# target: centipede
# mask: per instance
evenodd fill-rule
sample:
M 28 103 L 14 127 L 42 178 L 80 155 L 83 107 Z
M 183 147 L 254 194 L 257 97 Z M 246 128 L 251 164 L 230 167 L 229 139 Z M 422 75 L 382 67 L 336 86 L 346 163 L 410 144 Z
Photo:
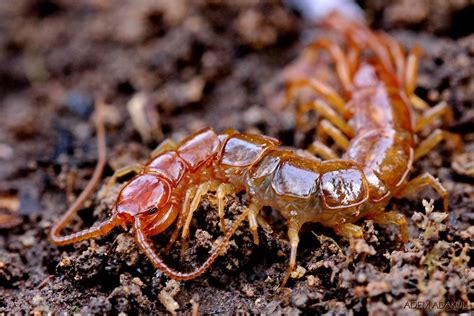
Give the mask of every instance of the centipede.
M 99 157 L 93 176 L 82 193 L 53 227 L 50 234 L 51 243 L 65 245 L 108 234 L 115 226 L 131 227 L 136 243 L 157 269 L 171 278 L 184 281 L 196 278 L 208 269 L 224 249 L 241 223 L 247 219 L 254 243 L 259 244 L 258 229 L 270 226 L 261 213 L 262 208 L 270 207 L 281 215 L 288 225 L 287 233 L 290 247 L 289 264 L 280 286 L 284 287 L 296 265 L 300 230 L 305 223 L 316 223 L 333 229 L 336 234 L 348 239 L 363 238 L 363 228 L 356 223 L 367 218 L 380 225 L 398 225 L 402 243 L 409 241 L 407 218 L 401 212 L 385 210 L 391 198 L 399 199 L 415 193 L 424 186 L 431 186 L 441 197 L 444 210 L 448 210 L 448 193 L 437 179 L 427 173 L 410 178 L 413 164 L 443 140 L 457 150 L 461 145 L 459 136 L 437 128 L 425 139 L 420 141 L 417 134 L 440 118 L 448 122 L 453 115 L 445 101 L 431 108 L 415 94 L 417 69 L 422 49 L 415 47 L 406 52 L 396 40 L 386 34 L 370 30 L 362 23 L 332 14 L 322 24 L 343 38 L 342 44 L 329 39 L 319 39 L 310 44 L 305 53 L 306 58 L 312 58 L 324 51 L 330 56 L 341 87 L 341 92 L 315 77 L 293 78 L 286 83 L 285 92 L 288 103 L 296 103 L 296 125 L 301 124 L 304 115 L 310 111 L 318 112 L 320 118 L 317 128 L 318 136 L 307 149 L 310 155 L 302 155 L 298 151 L 283 147 L 277 139 L 262 135 L 243 133 L 230 129 L 219 133 L 210 128 L 197 131 L 177 144 L 170 140 L 164 141 L 151 155 L 146 163 L 116 170 L 106 187 L 106 191 L 121 177 L 129 173 L 136 174 L 121 187 L 109 218 L 90 228 L 67 235 L 60 234 L 99 183 L 106 161 L 105 129 L 102 119 L 102 102 L 96 102 L 97 117 L 96 122 Z M 163 249 L 174 246 L 177 239 L 181 237 L 181 251 L 185 249 L 193 217 L 203 198 L 208 192 L 216 192 L 221 229 L 224 236 L 202 265 L 189 272 L 180 272 L 168 266 L 156 251 L 149 238 L 164 232 L 174 225 L 169 242 Z M 248 205 L 228 229 L 225 224 L 225 196 L 243 191 L 248 194 Z M 303 89 L 309 89 L 316 97 L 311 102 L 297 102 L 297 93 Z M 322 140 L 322 136 L 331 140 L 345 152 L 340 156 Z

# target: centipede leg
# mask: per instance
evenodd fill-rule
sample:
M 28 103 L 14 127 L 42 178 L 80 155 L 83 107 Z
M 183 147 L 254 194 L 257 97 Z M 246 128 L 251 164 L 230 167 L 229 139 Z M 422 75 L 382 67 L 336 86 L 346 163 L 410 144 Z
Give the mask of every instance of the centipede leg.
M 308 48 L 308 53 L 311 57 L 316 52 L 320 50 L 327 50 L 334 64 L 340 82 L 345 92 L 349 92 L 351 89 L 351 82 L 349 62 L 348 62 L 347 58 L 339 45 L 331 41 L 326 39 L 314 41 Z
M 258 245 L 259 243 L 258 230 L 258 226 L 257 217 L 259 212 L 261 208 L 252 202 L 248 207 L 249 209 L 248 217 L 249 225 L 251 231 L 253 235 L 254 243 L 254 244 Z
M 208 193 L 209 190 L 213 189 L 217 185 L 212 181 L 206 182 L 199 185 L 197 189 L 193 199 L 190 206 L 182 232 L 181 240 L 182 240 L 181 252 L 181 256 L 184 256 L 187 246 L 187 239 L 189 235 L 189 230 L 191 222 L 194 212 L 199 206 L 199 204 L 203 196 Z
M 323 137 L 326 135 L 330 136 L 338 146 L 340 146 L 343 150 L 347 150 L 349 146 L 349 141 L 345 135 L 337 128 L 328 121 L 324 119 L 320 123 L 317 131 L 319 135 Z
M 325 98 L 329 105 L 333 107 L 337 112 L 345 118 L 349 118 L 350 112 L 346 108 L 345 102 L 343 98 L 339 95 L 337 91 L 326 84 L 314 78 L 310 79 L 294 79 L 287 83 L 286 94 L 286 104 L 289 104 L 292 100 L 294 96 L 295 91 L 301 89 L 307 88 L 321 96 Z
M 389 35 L 383 32 L 379 32 L 378 36 L 381 42 L 386 46 L 388 51 L 391 56 L 395 66 L 398 79 L 402 84 L 405 79 L 405 62 L 406 60 L 403 49 L 400 44 Z
M 409 182 L 399 191 L 394 193 L 394 196 L 398 198 L 402 198 L 415 193 L 419 191 L 422 187 L 426 186 L 430 186 L 439 194 L 443 201 L 444 211 L 447 211 L 449 206 L 448 203 L 448 194 L 446 189 L 442 185 L 439 181 L 430 174 L 426 173 L 416 177 Z
M 440 129 L 436 129 L 430 136 L 421 142 L 415 150 L 414 155 L 414 162 L 430 152 L 433 148 L 443 140 L 445 140 L 449 148 L 456 151 L 462 151 L 462 141 L 460 136 Z
M 307 150 L 314 155 L 315 155 L 327 160 L 334 159 L 338 158 L 337 154 L 330 148 L 318 140 L 315 140 L 308 148 Z
M 382 225 L 387 225 L 394 224 L 398 226 L 400 231 L 401 239 L 402 242 L 405 243 L 409 241 L 408 226 L 406 218 L 403 214 L 393 211 L 385 212 L 379 213 L 371 217 L 374 223 Z
M 349 126 L 343 117 L 342 117 L 335 111 L 325 102 L 321 100 L 315 100 L 312 102 L 303 104 L 298 108 L 297 115 L 297 122 L 301 122 L 301 116 L 310 111 L 314 111 L 320 114 L 324 118 L 330 122 L 340 130 L 348 137 L 353 137 L 354 133 L 353 129 Z
M 112 175 L 104 189 L 104 196 L 107 196 L 108 193 L 112 187 L 117 181 L 120 178 L 131 173 L 137 173 L 141 171 L 142 165 L 137 163 L 137 164 L 129 166 L 126 166 L 122 168 L 115 170 L 114 174 Z
M 333 228 L 336 234 L 346 238 L 347 239 L 359 239 L 363 238 L 363 230 L 360 226 L 350 223 L 342 223 L 337 225 Z
M 404 54 L 403 49 L 399 43 L 387 34 L 381 32 L 380 39 L 386 45 L 392 57 L 396 67 L 397 76 L 400 82 L 405 85 L 405 90 L 413 106 L 420 111 L 426 111 L 431 107 L 422 99 L 415 94 L 416 83 L 419 61 L 421 53 L 421 47 L 415 46 L 406 58 Z
M 438 118 L 443 117 L 446 124 L 450 124 L 453 120 L 453 115 L 452 111 L 446 102 L 442 101 L 435 106 L 429 109 L 422 114 L 417 120 L 415 128 L 415 132 L 419 132 L 422 128 L 431 124 Z
M 182 204 L 182 208 L 180 213 L 178 219 L 176 226 L 172 234 L 168 243 L 164 249 L 165 253 L 169 251 L 170 248 L 174 243 L 179 235 L 179 232 L 183 226 L 186 218 L 187 218 L 190 208 L 190 204 L 196 192 L 196 187 L 192 186 L 185 192 L 185 196 L 184 201 Z
M 422 111 L 427 111 L 430 107 L 426 102 L 415 94 L 416 82 L 418 70 L 418 66 L 421 53 L 421 47 L 415 46 L 410 52 L 406 60 L 406 66 L 403 81 L 405 85 L 405 91 L 410 100 L 412 104 L 417 110 Z
M 150 155 L 152 159 L 153 158 L 154 158 L 165 152 L 170 151 L 176 149 L 177 145 L 174 141 L 168 138 L 167 138 L 152 151 Z
M 218 204 L 218 214 L 220 219 L 221 229 L 224 234 L 225 234 L 225 227 L 224 212 L 225 196 L 226 196 L 235 192 L 235 188 L 232 184 L 224 183 L 223 183 L 218 186 L 217 192 Z
M 170 277 L 177 280 L 189 280 L 197 277 L 205 272 L 212 264 L 227 246 L 229 241 L 237 229 L 238 227 L 247 216 L 248 210 L 247 210 L 238 217 L 232 227 L 227 232 L 223 239 L 210 254 L 206 261 L 201 266 L 190 272 L 178 272 L 169 267 L 156 253 L 143 230 L 141 220 L 137 217 L 134 225 L 135 237 L 136 241 L 140 248 L 158 270 Z
M 268 233 L 272 233 L 273 231 L 272 227 L 271 226 L 268 222 L 261 214 L 257 214 L 257 217 L 256 217 L 259 227 L 262 227 L 264 231 Z
M 334 13 L 326 18 L 327 23 L 333 28 L 345 35 L 347 42 L 352 41 L 359 47 L 362 49 L 368 48 L 374 52 L 377 57 L 387 70 L 393 71 L 393 67 L 388 50 L 372 31 L 362 24 L 354 21 L 351 21 Z
M 348 45 L 349 46 L 347 56 L 347 58 L 348 62 L 351 79 L 359 67 L 360 61 L 360 50 L 351 40 Z
M 288 230 L 288 234 L 290 245 L 290 258 L 287 270 L 284 278 L 280 288 L 283 288 L 287 282 L 296 265 L 297 250 L 299 242 L 299 231 L 302 225 L 302 224 L 295 220 L 290 219 L 289 224 Z

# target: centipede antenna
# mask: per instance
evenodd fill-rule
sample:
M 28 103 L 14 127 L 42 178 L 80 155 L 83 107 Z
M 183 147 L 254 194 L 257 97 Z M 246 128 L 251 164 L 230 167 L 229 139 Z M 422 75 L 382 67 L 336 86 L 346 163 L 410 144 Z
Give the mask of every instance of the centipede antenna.
M 213 250 L 208 258 L 201 266 L 190 272 L 178 272 L 168 266 L 157 254 L 151 245 L 147 237 L 143 232 L 140 219 L 136 217 L 135 224 L 135 238 L 140 248 L 150 260 L 156 268 L 171 278 L 178 280 L 189 280 L 197 277 L 204 273 L 213 263 L 224 249 L 226 248 L 229 241 L 239 226 L 247 217 L 249 213 L 249 208 L 239 216 L 230 230 L 228 230 L 220 244 Z
M 103 113 L 104 101 L 101 99 L 97 99 L 95 103 L 96 110 L 95 121 L 97 137 L 98 156 L 98 160 L 92 176 L 84 190 L 59 220 L 55 224 L 52 229 L 49 237 L 54 244 L 63 245 L 73 243 L 78 241 L 105 234 L 111 230 L 118 222 L 115 216 L 93 228 L 86 229 L 82 231 L 65 236 L 61 236 L 60 234 L 62 230 L 70 221 L 82 205 L 89 197 L 96 187 L 102 175 L 106 161 L 106 140 L 105 129 L 103 119 Z

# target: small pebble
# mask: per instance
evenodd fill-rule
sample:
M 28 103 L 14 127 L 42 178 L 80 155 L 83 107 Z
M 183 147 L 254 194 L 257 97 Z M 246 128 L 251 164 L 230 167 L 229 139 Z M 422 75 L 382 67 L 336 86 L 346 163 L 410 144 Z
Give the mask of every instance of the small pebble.
M 94 101 L 92 97 L 86 94 L 76 90 L 72 90 L 67 93 L 64 102 L 65 105 L 69 110 L 78 115 L 83 119 L 87 119 L 93 111 Z
M 304 276 L 306 272 L 306 269 L 303 267 L 298 265 L 296 269 L 291 273 L 291 277 L 297 279 L 298 279 Z

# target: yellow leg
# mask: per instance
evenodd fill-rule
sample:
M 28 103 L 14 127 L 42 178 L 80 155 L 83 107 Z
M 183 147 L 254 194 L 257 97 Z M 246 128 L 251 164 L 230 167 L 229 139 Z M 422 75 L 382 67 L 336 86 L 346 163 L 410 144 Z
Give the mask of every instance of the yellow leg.
M 336 234 L 341 236 L 347 239 L 359 239 L 363 238 L 363 230 L 360 226 L 350 223 L 343 223 L 335 226 L 334 230 Z
M 354 136 L 354 132 L 352 128 L 348 125 L 344 118 L 342 117 L 328 105 L 328 104 L 321 100 L 316 100 L 309 103 L 303 104 L 298 107 L 297 114 L 297 128 L 301 129 L 302 126 L 298 126 L 303 122 L 302 118 L 304 114 L 310 111 L 314 111 L 320 114 L 324 118 L 330 122 L 336 127 L 343 132 L 346 136 L 350 138 Z
M 322 82 L 318 80 L 313 78 L 314 79 L 296 79 L 291 81 L 287 84 L 286 93 L 286 101 L 288 105 L 291 102 L 294 96 L 295 90 L 306 88 L 310 89 L 317 94 L 325 98 L 329 105 L 331 106 L 340 114 L 345 118 L 349 118 L 350 112 L 346 108 L 346 103 L 344 99 L 334 89 Z
M 421 49 L 418 47 L 414 47 L 410 52 L 407 57 L 403 59 L 404 67 L 403 72 L 400 72 L 399 67 L 401 67 L 397 65 L 397 74 L 399 74 L 399 78 L 405 86 L 406 93 L 410 100 L 412 104 L 417 110 L 425 111 L 431 108 L 424 100 L 420 98 L 415 94 L 418 66 L 421 53 Z
M 444 117 L 446 125 L 453 121 L 453 116 L 452 112 L 447 103 L 444 101 L 438 104 L 432 108 L 429 109 L 422 114 L 418 119 L 416 123 L 415 132 L 419 131 L 424 127 L 430 125 L 436 119 L 440 117 Z
M 142 169 L 142 165 L 137 163 L 137 164 L 129 166 L 124 167 L 116 170 L 110 179 L 105 187 L 104 194 L 106 197 L 112 186 L 118 181 L 116 180 L 124 176 L 133 172 L 135 173 L 139 173 Z
M 338 129 L 328 121 L 326 120 L 322 120 L 318 128 L 318 134 L 323 137 L 326 135 L 330 136 L 338 146 L 340 146 L 343 150 L 347 150 L 349 146 L 349 141 L 347 137 Z
M 405 88 L 406 93 L 410 100 L 412 104 L 417 110 L 424 111 L 430 109 L 430 106 L 422 99 L 418 97 L 415 93 L 416 84 L 418 67 L 421 51 L 420 47 L 415 46 L 410 52 L 406 59 L 406 67 L 404 72 L 403 81 Z
M 444 139 L 449 148 L 456 151 L 462 151 L 462 141 L 459 135 L 438 129 L 436 129 L 431 135 L 420 143 L 416 149 L 414 153 L 414 159 L 415 161 L 427 154 L 438 144 Z
M 280 287 L 283 288 L 287 282 L 296 265 L 297 250 L 299 242 L 299 231 L 302 225 L 302 224 L 295 220 L 289 220 L 288 234 L 290 245 L 290 258 L 287 270 L 284 278 L 282 283 Z
M 410 101 L 415 109 L 419 110 L 420 111 L 425 111 L 430 109 L 430 107 L 427 102 L 422 99 L 415 94 L 414 94 L 410 96 L 409 97 Z
M 183 227 L 185 218 L 187 218 L 190 208 L 190 204 L 196 192 L 196 188 L 197 187 L 193 186 L 186 191 L 184 201 L 182 205 L 182 209 L 178 219 L 178 221 L 174 231 L 173 232 L 168 243 L 164 249 L 165 253 L 169 251 L 169 248 L 173 245 L 177 238 L 179 234 L 180 229 Z
M 395 193 L 395 197 L 400 198 L 413 194 L 419 191 L 422 187 L 426 186 L 430 186 L 439 194 L 443 201 L 444 212 L 448 210 L 448 194 L 446 190 L 439 181 L 430 174 L 426 173 L 416 177 L 406 184 L 403 189 Z
M 154 158 L 165 152 L 170 151 L 176 149 L 177 145 L 174 141 L 168 138 L 167 138 L 152 151 L 150 156 L 152 157 L 150 158 Z
M 406 60 L 403 49 L 400 44 L 393 38 L 389 35 L 383 32 L 379 32 L 381 33 L 377 34 L 381 42 L 386 45 L 388 51 L 395 65 L 397 76 L 400 82 L 403 83 L 405 79 L 405 64 Z
M 220 220 L 221 229 L 224 234 L 226 233 L 224 217 L 225 196 L 226 196 L 235 192 L 235 188 L 232 184 L 224 183 L 223 183 L 218 186 L 217 190 L 218 206 L 218 213 Z
M 350 73 L 351 79 L 357 70 L 360 62 L 360 57 L 361 53 L 359 48 L 351 41 L 350 42 L 349 40 L 348 45 L 347 59 L 349 66 Z
M 410 52 L 408 56 L 406 61 L 405 84 L 405 89 L 408 96 L 413 96 L 415 91 L 416 83 L 418 68 L 419 61 L 421 53 L 421 47 L 415 46 Z
M 327 160 L 334 159 L 338 158 L 338 157 L 331 148 L 322 143 L 318 140 L 315 140 L 308 148 L 307 150 L 314 155 L 321 157 Z
M 258 226 L 257 217 L 259 212 L 261 208 L 259 207 L 255 204 L 251 203 L 248 207 L 250 211 L 249 210 L 248 216 L 249 226 L 252 233 L 253 234 L 254 244 L 258 245 L 259 243 L 258 230 Z
M 402 242 L 405 243 L 409 241 L 408 226 L 406 218 L 403 214 L 393 211 L 385 212 L 379 213 L 374 216 L 370 217 L 375 223 L 382 225 L 387 225 L 394 224 L 398 226 L 399 228 Z
M 340 82 L 345 92 L 351 91 L 351 85 L 350 70 L 349 63 L 346 56 L 339 45 L 331 41 L 326 39 L 314 41 L 309 47 L 308 50 L 310 57 L 316 52 L 320 50 L 327 50 L 334 64 Z
M 258 226 L 262 227 L 267 233 L 272 233 L 273 231 L 271 226 L 267 221 L 261 214 L 257 214 L 256 220 L 257 219 Z
M 183 257 L 186 250 L 187 244 L 187 239 L 189 235 L 189 229 L 194 212 L 198 208 L 202 198 L 205 195 L 217 185 L 212 181 L 203 183 L 198 186 L 188 212 L 187 211 L 187 215 L 186 220 L 183 227 L 181 239 L 182 239 L 182 243 L 181 254 Z

